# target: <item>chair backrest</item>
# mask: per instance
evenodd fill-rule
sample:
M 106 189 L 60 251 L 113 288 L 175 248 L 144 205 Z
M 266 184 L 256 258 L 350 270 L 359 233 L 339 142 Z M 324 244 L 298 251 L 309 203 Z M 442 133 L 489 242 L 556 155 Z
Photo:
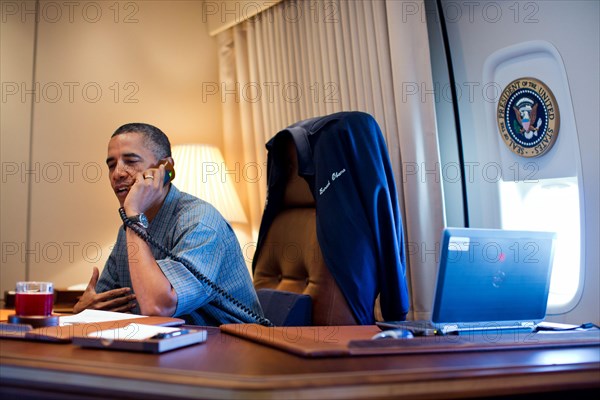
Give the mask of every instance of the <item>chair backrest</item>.
M 284 159 L 289 160 L 288 178 L 283 197 L 283 208 L 273 220 L 257 258 L 254 262 L 254 285 L 257 291 L 265 288 L 310 295 L 312 301 L 312 325 L 353 325 L 357 322 L 342 293 L 324 261 L 317 237 L 315 200 L 306 181 L 298 175 L 298 163 L 295 147 L 290 137 L 285 146 Z

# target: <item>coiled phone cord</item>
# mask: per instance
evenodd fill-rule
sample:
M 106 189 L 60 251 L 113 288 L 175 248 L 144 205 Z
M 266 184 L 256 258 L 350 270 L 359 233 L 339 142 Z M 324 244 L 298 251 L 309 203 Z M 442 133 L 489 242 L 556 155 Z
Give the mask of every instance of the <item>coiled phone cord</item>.
M 248 315 L 255 319 L 260 324 L 264 326 L 270 327 L 274 326 L 271 321 L 259 315 L 231 295 L 204 275 L 190 266 L 187 261 L 174 254 L 168 249 L 152 237 L 139 226 L 128 218 L 122 206 L 119 210 L 121 218 L 126 226 L 148 243 L 149 243 L 161 251 L 175 261 L 180 263 L 186 267 L 197 279 L 208 286 L 218 294 L 222 296 Z

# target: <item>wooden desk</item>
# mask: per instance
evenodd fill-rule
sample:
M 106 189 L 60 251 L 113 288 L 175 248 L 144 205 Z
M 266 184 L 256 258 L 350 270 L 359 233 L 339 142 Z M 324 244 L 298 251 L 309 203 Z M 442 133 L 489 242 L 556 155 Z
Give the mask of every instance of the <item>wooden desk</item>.
M 577 391 L 581 394 L 597 394 L 600 389 L 600 346 L 553 349 L 488 351 L 482 352 L 344 357 L 304 358 L 226 334 L 215 328 L 210 328 L 207 343 L 159 355 L 85 349 L 69 344 L 56 344 L 5 339 L 0 341 L 0 377 L 2 398 L 46 398 L 52 393 L 51 398 L 133 398 L 154 399 L 183 398 L 238 399 L 294 399 L 434 398 L 479 397 L 565 391 Z

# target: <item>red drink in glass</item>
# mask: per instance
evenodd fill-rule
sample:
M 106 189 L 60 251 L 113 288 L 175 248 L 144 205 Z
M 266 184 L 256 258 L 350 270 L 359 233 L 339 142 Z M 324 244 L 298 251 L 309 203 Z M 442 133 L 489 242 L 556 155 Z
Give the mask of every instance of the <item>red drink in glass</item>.
M 53 293 L 17 293 L 15 300 L 15 314 L 21 316 L 48 316 L 52 314 L 53 298 Z
M 19 316 L 49 316 L 52 314 L 53 300 L 53 284 L 50 282 L 17 282 L 15 302 L 15 314 Z

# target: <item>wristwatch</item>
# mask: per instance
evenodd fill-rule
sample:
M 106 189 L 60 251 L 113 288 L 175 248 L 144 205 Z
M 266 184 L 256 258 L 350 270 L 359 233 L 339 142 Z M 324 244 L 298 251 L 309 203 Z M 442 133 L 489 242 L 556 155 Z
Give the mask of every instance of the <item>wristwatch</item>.
M 140 214 L 128 217 L 128 219 L 132 222 L 137 224 L 142 227 L 142 228 L 147 229 L 149 225 L 149 222 L 145 214 L 141 213 Z

